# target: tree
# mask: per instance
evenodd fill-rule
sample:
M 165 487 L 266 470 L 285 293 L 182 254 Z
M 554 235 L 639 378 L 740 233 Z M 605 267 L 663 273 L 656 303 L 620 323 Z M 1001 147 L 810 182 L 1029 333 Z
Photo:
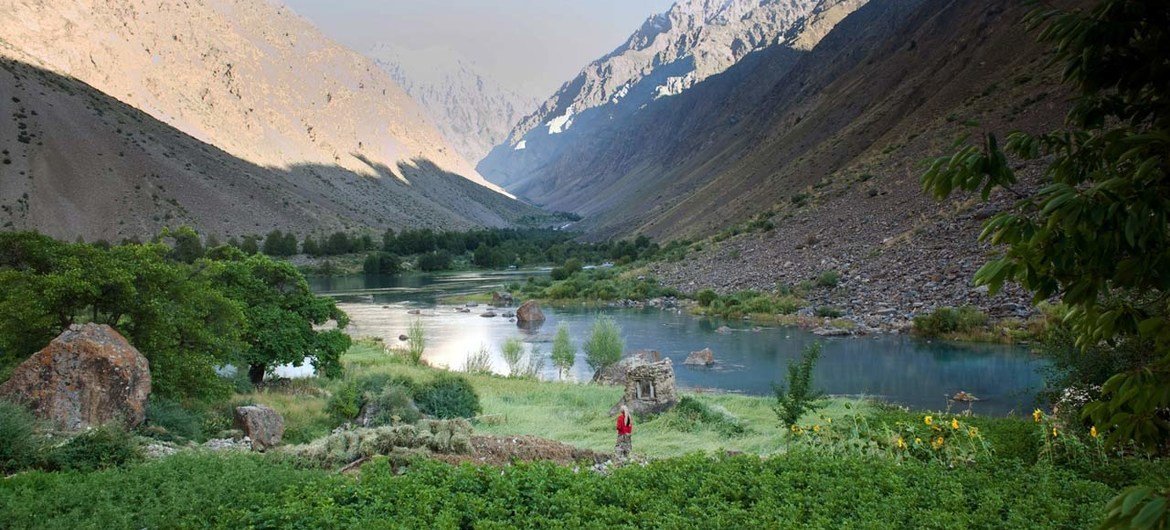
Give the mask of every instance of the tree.
M 789 361 L 787 368 L 787 385 L 774 385 L 773 389 L 776 401 L 773 409 L 783 427 L 787 428 L 797 424 L 801 417 L 824 406 L 824 393 L 812 388 L 813 371 L 823 348 L 820 343 L 811 343 L 803 350 L 800 362 Z
M 258 237 L 252 235 L 244 236 L 244 237 L 239 248 L 247 255 L 254 255 L 259 253 Z
M 619 361 L 624 350 L 624 342 L 621 336 L 621 329 L 611 317 L 601 315 L 593 325 L 589 339 L 584 343 L 582 348 L 586 354 L 586 360 L 590 367 L 596 371 L 600 371 Z
M 350 345 L 350 338 L 342 331 L 348 322 L 347 316 L 337 308 L 333 300 L 315 296 L 310 290 L 306 280 L 292 264 L 274 260 L 264 255 L 254 255 L 238 261 L 206 262 L 205 275 L 231 299 L 243 308 L 244 319 L 241 330 L 244 346 L 236 355 L 236 361 L 248 366 L 250 380 L 256 384 L 261 383 L 269 368 L 283 364 L 298 366 L 307 360 L 311 362 L 318 373 L 327 377 L 338 377 L 341 371 L 340 356 Z M 332 322 L 336 323 L 335 329 L 321 330 L 316 328 Z
M 394 230 L 387 228 L 382 236 L 382 246 L 381 250 L 388 253 L 395 254 L 399 253 L 397 246 L 397 242 L 395 232 Z
M 438 251 L 425 254 L 419 257 L 418 264 L 418 268 L 423 271 L 432 272 L 447 270 L 451 269 L 451 256 L 445 251 Z
M 170 259 L 185 263 L 193 263 L 204 255 L 205 251 L 198 233 L 193 229 L 187 226 L 183 226 L 177 229 L 164 228 L 160 236 L 163 241 L 170 240 L 171 251 L 168 256 Z
M 282 249 L 284 242 L 284 235 L 282 231 L 278 230 L 270 231 L 265 238 L 262 248 L 263 253 L 270 256 L 282 256 Z
M 966 146 L 953 155 L 936 159 L 922 178 L 925 189 L 942 199 L 958 190 L 979 192 L 986 201 L 993 190 L 1002 189 L 1019 198 L 1014 207 L 988 220 L 980 239 L 1005 248 L 1002 255 L 979 268 L 975 282 L 998 291 L 1005 282 L 1017 282 L 1033 292 L 1037 302 L 1057 295 L 1070 311 L 1066 319 L 1081 350 L 1139 349 L 1148 353 L 1148 363 L 1114 375 L 1103 385 L 1101 399 L 1085 407 L 1085 416 L 1114 444 L 1133 443 L 1149 451 L 1166 450 L 1170 432 L 1170 279 L 1170 119 L 1170 69 L 1160 55 L 1170 37 L 1170 11 L 1158 2 L 1102 0 L 1089 10 L 1038 9 L 1027 17 L 1032 28 L 1041 28 L 1039 39 L 1054 46 L 1055 60 L 1064 62 L 1064 81 L 1077 92 L 1064 129 L 1041 135 L 1013 132 L 1002 147 L 994 134 L 986 134 L 981 147 Z M 1008 155 L 1027 160 L 1049 160 L 1040 190 L 1031 196 L 1013 189 L 1018 181 Z
M 239 348 L 239 328 L 243 316 L 240 308 L 190 266 L 167 258 L 174 250 L 162 244 L 125 244 L 106 250 L 95 246 L 63 243 L 34 233 L 0 233 L 0 349 L 4 365 L 19 362 L 42 347 L 74 322 L 87 321 L 110 325 L 123 334 L 149 360 L 154 391 L 161 396 L 177 398 L 206 397 L 225 394 L 229 388 L 218 379 L 214 368 L 230 361 L 230 353 Z
M 313 257 L 319 257 L 321 254 L 320 246 L 317 240 L 310 235 L 306 235 L 302 245 L 302 251 L 303 253 Z
M 401 270 L 401 263 L 397 256 L 381 251 L 368 254 L 363 263 L 363 271 L 368 274 L 398 274 Z
M 552 362 L 557 368 L 562 377 L 571 369 L 575 362 L 576 354 L 576 347 L 572 344 L 566 324 L 562 323 L 558 325 L 554 340 L 551 354 Z
M 323 251 L 326 255 L 335 256 L 350 253 L 353 247 L 349 237 L 346 233 L 338 231 L 330 235 L 323 246 Z

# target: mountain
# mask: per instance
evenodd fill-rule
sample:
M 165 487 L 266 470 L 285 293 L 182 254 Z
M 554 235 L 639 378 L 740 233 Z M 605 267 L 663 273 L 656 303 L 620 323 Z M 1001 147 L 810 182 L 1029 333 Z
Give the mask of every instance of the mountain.
M 537 211 L 502 194 L 450 147 L 411 98 L 371 61 L 334 43 L 285 7 L 262 0 L 195 0 L 179 3 L 151 0 L 53 2 L 46 0 L 0 0 L 7 21 L 0 27 L 1 78 L 10 97 L 0 109 L 18 131 L 5 140 L 0 218 L 10 227 L 39 229 L 61 237 L 114 238 L 150 235 L 163 225 L 189 224 L 222 235 L 251 234 L 277 228 L 302 232 L 350 228 L 426 226 L 451 228 L 508 225 Z
M 491 180 L 540 202 L 552 200 L 546 193 L 527 194 L 534 181 L 551 174 L 546 166 L 557 162 L 563 151 L 573 153 L 581 142 L 597 138 L 600 132 L 620 124 L 643 109 L 677 96 L 714 75 L 721 73 L 753 52 L 777 44 L 796 49 L 803 49 L 815 44 L 818 33 L 799 28 L 813 15 L 823 18 L 839 19 L 863 0 L 851 0 L 819 3 L 814 0 L 685 0 L 675 4 L 668 12 L 651 17 L 623 44 L 609 54 L 591 63 L 532 114 L 523 119 L 510 133 L 507 142 L 497 146 L 477 168 Z
M 425 110 L 432 121 L 462 157 L 473 162 L 482 159 L 492 147 L 504 141 L 512 127 L 531 109 L 537 106 L 537 98 L 506 87 L 496 80 L 478 70 L 476 66 L 453 50 L 434 47 L 421 50 L 408 50 L 389 43 L 379 43 L 367 53 L 382 68 Z

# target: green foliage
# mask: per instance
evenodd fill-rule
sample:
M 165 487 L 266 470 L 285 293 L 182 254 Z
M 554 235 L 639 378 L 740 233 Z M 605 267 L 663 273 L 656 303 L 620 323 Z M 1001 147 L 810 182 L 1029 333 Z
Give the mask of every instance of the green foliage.
M 1170 526 L 1170 487 L 1165 487 L 1160 489 L 1149 486 L 1135 486 L 1126 489 L 1108 504 L 1106 520 L 1101 524 L 1102 528 L 1117 529 L 1163 529 Z
M 354 420 L 358 417 L 362 409 L 369 401 L 381 398 L 392 387 L 404 390 L 407 397 L 413 398 L 420 388 L 414 380 L 404 376 L 392 376 L 388 374 L 376 372 L 351 379 L 347 379 L 331 393 L 324 410 L 338 424 Z M 400 399 L 397 395 L 387 396 L 388 402 L 393 404 L 395 399 Z
M 690 396 L 683 396 L 675 407 L 658 421 L 667 421 L 680 431 L 692 431 L 702 428 L 711 429 L 726 438 L 741 436 L 748 432 L 747 427 L 737 418 L 722 410 L 717 410 Z
M 449 270 L 451 267 L 451 255 L 445 251 L 437 251 L 421 255 L 418 260 L 418 269 L 425 272 L 433 272 Z
M 295 235 L 291 233 L 286 234 L 279 230 L 272 230 L 264 239 L 262 250 L 264 254 L 275 257 L 287 257 L 297 254 L 297 239 Z
M 260 383 L 269 367 L 285 364 L 300 365 L 307 360 L 311 362 L 318 373 L 327 377 L 338 377 L 341 371 L 340 357 L 351 345 L 350 337 L 342 331 L 349 318 L 337 308 L 334 300 L 315 296 L 311 291 L 303 275 L 290 263 L 273 260 L 267 256 L 255 255 L 240 261 L 214 261 L 205 264 L 205 273 L 218 289 L 244 309 L 244 322 L 241 329 L 244 346 L 236 355 L 238 362 L 245 364 L 254 383 Z M 321 330 L 314 328 L 335 321 L 337 329 Z
M 473 417 L 482 410 L 478 396 L 470 383 L 464 378 L 455 374 L 444 373 L 439 375 L 434 379 L 422 385 L 415 393 L 415 401 L 421 411 L 425 414 L 439 418 L 468 418 Z
M 813 372 L 822 350 L 821 343 L 811 343 L 803 350 L 800 363 L 789 361 L 787 369 L 787 385 L 773 385 L 776 402 L 773 408 L 782 427 L 790 427 L 796 425 L 805 414 L 824 407 L 823 392 L 813 389 Z
M 383 274 L 392 275 L 401 272 L 401 261 L 394 255 L 381 251 L 368 254 L 363 263 L 363 271 L 367 274 Z
M 0 349 L 4 365 L 17 363 L 41 348 L 70 325 L 86 321 L 111 325 L 125 336 L 150 362 L 154 392 L 165 397 L 223 396 L 227 389 L 213 371 L 215 366 L 231 362 L 231 353 L 240 347 L 240 329 L 244 316 L 238 304 L 228 298 L 200 269 L 166 259 L 171 250 L 160 244 L 128 244 L 105 249 L 93 245 L 64 243 L 34 233 L 0 233 Z
M 260 455 L 180 455 L 123 470 L 88 474 L 26 474 L 9 479 L 0 489 L 0 505 L 5 506 L 5 523 L 17 528 L 71 528 L 80 521 L 97 528 L 182 528 L 375 527 L 438 528 L 468 526 L 495 528 L 612 528 L 635 527 L 688 528 L 790 528 L 1091 528 L 1100 520 L 1099 509 L 1111 493 L 1110 488 L 1059 469 L 1013 465 L 948 468 L 929 464 L 799 452 L 771 457 L 694 455 L 621 468 L 603 476 L 549 463 L 520 463 L 500 469 L 416 460 L 404 473 L 395 459 L 379 457 L 362 467 L 360 480 L 317 469 L 302 469 L 285 460 Z M 369 443 L 364 445 L 373 453 L 381 444 Z M 362 444 L 358 442 L 353 452 L 360 456 Z
M 413 400 L 411 389 L 400 384 L 389 384 L 379 393 L 369 398 L 368 402 L 374 406 L 377 412 L 371 418 L 370 426 L 393 425 L 397 423 L 413 424 L 422 418 L 420 412 Z
M 829 288 L 833 288 L 838 285 L 840 276 L 838 272 L 834 270 L 829 270 L 821 273 L 818 277 L 816 282 L 817 286 Z
M 602 315 L 598 317 L 593 326 L 589 337 L 582 347 L 586 355 L 586 361 L 593 370 L 599 371 L 619 361 L 625 348 L 624 342 L 621 335 L 621 330 L 617 323 L 610 317 Z
M 560 267 L 553 268 L 550 275 L 554 281 L 564 280 L 583 270 L 583 265 L 581 261 L 575 258 L 570 258 Z
M 168 241 L 171 248 L 167 258 L 176 261 L 189 264 L 204 256 L 205 249 L 198 234 L 190 227 L 184 226 L 174 230 L 165 227 L 160 236 L 161 240 Z
M 204 417 L 199 413 L 184 407 L 177 401 L 152 396 L 148 402 L 146 412 L 145 430 L 148 434 L 152 433 L 156 438 L 160 437 L 165 440 L 189 440 L 200 442 L 206 438 L 204 434 Z M 156 431 L 159 427 L 165 431 L 165 436 L 160 436 L 162 433 Z
M 52 470 L 73 471 L 92 471 L 128 465 L 141 459 L 141 453 L 135 440 L 128 432 L 115 426 L 101 426 L 78 434 L 64 444 L 50 449 L 45 458 L 45 467 Z
M 407 334 L 407 347 L 403 352 L 405 360 L 411 365 L 421 365 L 426 346 L 426 337 L 425 330 L 420 320 L 416 319 L 409 326 Z
M 470 374 L 492 374 L 492 362 L 490 350 L 487 346 L 481 344 L 478 350 L 470 353 L 465 361 L 463 371 Z
M 1015 206 L 986 222 L 981 239 L 1007 250 L 977 271 L 976 282 L 997 292 L 1005 282 L 1017 282 L 1034 293 L 1037 302 L 1057 295 L 1070 310 L 1066 319 L 1080 348 L 1124 345 L 1150 352 L 1151 361 L 1139 369 L 1117 373 L 1102 386 L 1102 398 L 1084 409 L 1095 424 L 1107 427 L 1109 442 L 1119 445 L 1133 442 L 1149 452 L 1166 449 L 1170 426 L 1164 413 L 1170 406 L 1170 311 L 1165 274 L 1170 262 L 1170 140 L 1170 69 L 1151 59 L 1170 37 L 1170 13 L 1161 4 L 1128 0 L 1100 0 L 1088 9 L 1039 8 L 1028 16 L 1030 27 L 1040 29 L 1039 40 L 1053 46 L 1055 60 L 1064 62 L 1064 82 L 1077 93 L 1063 128 L 1047 134 L 1012 133 L 1002 147 L 996 135 L 989 133 L 980 146 L 967 146 L 950 156 L 937 158 L 922 178 L 924 189 L 942 199 L 956 191 L 979 192 L 985 201 L 995 189 L 1005 189 L 1019 199 Z M 1017 178 L 1010 158 L 1047 161 L 1040 190 L 1030 196 L 1013 190 Z
M 700 313 L 711 316 L 716 316 L 729 319 L 738 319 L 744 316 L 753 315 L 777 315 L 794 313 L 808 303 L 804 300 L 782 290 L 780 294 L 771 294 L 761 293 L 757 291 L 747 290 L 721 296 L 716 295 L 707 306 L 702 306 Z
M 977 308 L 970 306 L 964 306 L 960 308 L 942 307 L 930 313 L 915 316 L 913 320 L 914 331 L 921 335 L 928 337 L 943 337 L 947 335 L 958 333 L 968 333 L 984 327 L 988 317 Z
M 718 297 L 717 293 L 711 289 L 703 289 L 696 294 L 696 299 L 701 307 L 709 307 Z
M 823 417 L 810 426 L 790 425 L 789 449 L 805 449 L 819 454 L 891 459 L 899 462 L 914 461 L 937 464 L 947 468 L 975 464 L 979 462 L 990 463 L 993 456 L 992 447 L 986 440 L 978 427 L 969 423 L 967 418 L 949 415 L 927 413 L 893 422 L 872 421 L 863 414 L 850 414 L 836 422 Z
M 505 340 L 501 346 L 501 352 L 504 360 L 508 367 L 509 375 L 516 376 L 520 374 L 522 361 L 524 356 L 524 343 L 517 337 L 510 337 Z
M 816 308 L 815 315 L 822 318 L 840 318 L 843 314 L 842 310 L 838 308 L 830 306 L 820 306 Z
M 36 435 L 36 421 L 30 412 L 21 406 L 4 400 L 0 400 L 0 476 L 30 468 L 38 463 L 43 442 Z
M 577 351 L 576 347 L 572 344 L 568 329 L 566 324 L 562 323 L 558 325 L 558 327 L 553 343 L 551 355 L 553 364 L 562 376 L 570 370 L 575 363 Z

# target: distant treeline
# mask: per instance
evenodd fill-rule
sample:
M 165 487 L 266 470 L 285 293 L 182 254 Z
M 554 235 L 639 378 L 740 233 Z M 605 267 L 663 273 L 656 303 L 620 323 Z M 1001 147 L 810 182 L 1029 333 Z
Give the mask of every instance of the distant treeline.
M 484 229 L 465 231 L 437 231 L 430 229 L 416 229 L 397 232 L 389 228 L 376 238 L 370 231 L 353 234 L 340 231 L 325 235 L 305 235 L 302 239 L 293 233 L 274 230 L 263 236 L 232 237 L 223 243 L 212 234 L 204 238 L 188 227 L 166 230 L 163 235 L 170 240 L 177 260 L 190 263 L 213 252 L 217 247 L 233 247 L 248 255 L 261 254 L 276 257 L 287 257 L 302 254 L 317 258 L 365 253 L 364 270 L 371 273 L 398 273 L 405 259 L 410 257 L 416 269 L 424 271 L 441 271 L 463 266 L 493 269 L 515 266 L 558 265 L 573 259 L 585 263 L 613 262 L 620 265 L 635 261 L 659 258 L 668 253 L 684 252 L 688 242 L 673 242 L 663 247 L 644 236 L 608 242 L 590 243 L 574 240 L 579 234 L 549 229 Z M 108 243 L 98 241 L 96 245 L 110 247 Z M 138 243 L 132 239 L 122 243 Z

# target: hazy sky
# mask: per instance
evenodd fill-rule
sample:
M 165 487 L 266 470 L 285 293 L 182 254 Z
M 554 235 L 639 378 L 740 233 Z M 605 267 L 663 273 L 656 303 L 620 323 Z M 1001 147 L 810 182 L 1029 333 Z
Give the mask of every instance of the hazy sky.
M 664 0 L 282 0 L 293 10 L 311 20 L 328 35 L 343 44 L 364 53 L 376 42 L 389 42 L 406 49 L 449 47 L 473 62 L 483 71 L 503 83 L 532 92 L 537 96 L 547 97 L 588 63 L 620 45 L 651 14 L 665 11 L 674 1 Z

